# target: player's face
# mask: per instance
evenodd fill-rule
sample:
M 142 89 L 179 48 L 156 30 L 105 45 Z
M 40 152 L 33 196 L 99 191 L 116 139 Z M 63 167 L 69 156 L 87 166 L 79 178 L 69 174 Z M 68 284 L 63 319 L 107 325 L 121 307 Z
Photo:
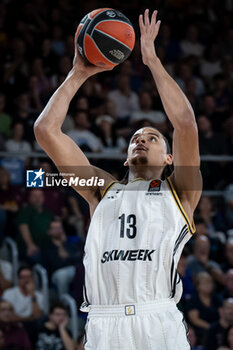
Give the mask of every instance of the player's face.
M 167 147 L 164 139 L 161 133 L 157 130 L 149 127 L 145 127 L 135 132 L 130 141 L 128 149 L 128 157 L 127 161 L 124 165 L 135 165 L 144 164 L 152 166 L 165 166 L 168 164 L 172 164 L 172 156 L 167 153 Z

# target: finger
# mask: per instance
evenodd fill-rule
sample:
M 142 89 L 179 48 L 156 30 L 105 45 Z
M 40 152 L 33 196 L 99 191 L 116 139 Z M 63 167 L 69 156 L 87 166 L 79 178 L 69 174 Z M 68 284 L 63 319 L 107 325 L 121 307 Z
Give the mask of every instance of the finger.
M 139 19 L 139 25 L 141 33 L 142 33 L 144 29 L 143 16 L 144 15 L 140 14 Z
M 161 20 L 159 20 L 156 24 L 156 31 L 158 34 L 159 30 L 161 24 Z
M 144 13 L 144 18 L 145 26 L 149 26 L 150 23 L 149 18 L 149 9 L 146 9 Z
M 151 24 L 154 25 L 156 24 L 156 20 L 158 11 L 157 10 L 153 11 L 153 13 L 151 19 Z

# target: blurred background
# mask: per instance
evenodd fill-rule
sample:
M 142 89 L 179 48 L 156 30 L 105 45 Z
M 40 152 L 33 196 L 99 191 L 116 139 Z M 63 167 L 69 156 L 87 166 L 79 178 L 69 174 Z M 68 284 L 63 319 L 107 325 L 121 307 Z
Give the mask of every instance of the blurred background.
M 36 142 L 33 133 L 33 124 L 53 93 L 64 80 L 72 66 L 74 51 L 74 34 L 79 22 L 85 14 L 99 7 L 113 7 L 124 13 L 133 23 L 137 38 L 134 50 L 129 59 L 112 71 L 92 77 L 81 88 L 72 101 L 62 130 L 79 145 L 93 164 L 110 172 L 120 180 L 126 172 L 123 166 L 130 137 L 139 127 L 154 126 L 166 136 L 171 144 L 172 131 L 151 75 L 141 61 L 138 16 L 145 8 L 158 9 L 158 17 L 162 22 L 156 45 L 156 52 L 166 69 L 185 93 L 194 110 L 199 131 L 201 166 L 204 184 L 204 192 L 195 214 L 197 232 L 185 248 L 180 261 L 178 271 L 183 281 L 184 291 L 179 307 L 182 311 L 190 329 L 189 338 L 192 349 L 220 350 L 233 350 L 233 24 L 233 0 L 153 0 L 153 6 L 150 1 L 130 0 L 92 1 L 54 0 L 0 0 L 0 242 L 1 246 L 0 265 L 0 349 L 55 349 L 84 349 L 82 344 L 86 315 L 78 310 L 84 298 L 82 294 L 84 274 L 82 262 L 85 239 L 89 223 L 88 205 L 72 188 L 26 189 L 25 174 L 27 169 L 39 169 L 51 173 L 57 170 Z M 64 342 L 63 327 L 68 336 L 74 343 Z

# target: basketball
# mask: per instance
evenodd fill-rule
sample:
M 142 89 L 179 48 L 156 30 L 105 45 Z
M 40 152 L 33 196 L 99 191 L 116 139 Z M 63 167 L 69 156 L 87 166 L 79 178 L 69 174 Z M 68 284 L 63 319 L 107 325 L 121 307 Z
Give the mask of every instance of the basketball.
M 128 58 L 134 47 L 135 41 L 135 34 L 133 26 L 127 17 L 119 11 L 109 8 L 102 8 L 94 10 L 86 15 L 81 21 L 77 29 L 76 33 L 78 49 L 81 55 L 90 63 L 96 66 L 110 68 L 120 64 Z

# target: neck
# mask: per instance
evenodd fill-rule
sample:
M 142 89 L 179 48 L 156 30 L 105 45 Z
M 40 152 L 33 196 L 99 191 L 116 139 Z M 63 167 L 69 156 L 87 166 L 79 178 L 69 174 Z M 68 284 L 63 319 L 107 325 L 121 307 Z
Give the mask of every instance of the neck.
M 128 180 L 130 181 L 137 178 L 142 178 L 146 180 L 159 179 L 160 179 L 163 171 L 163 167 L 147 166 L 130 166 L 129 171 L 129 175 Z
M 19 286 L 19 288 L 21 292 L 24 296 L 27 296 L 28 294 L 27 290 L 23 287 Z
M 14 137 L 13 136 L 13 140 L 16 142 L 21 142 L 22 141 L 21 137 L 16 137 L 18 136 Z
M 45 323 L 46 327 L 51 330 L 55 330 L 57 328 L 55 324 L 54 326 L 54 323 L 50 321 L 49 321 Z

